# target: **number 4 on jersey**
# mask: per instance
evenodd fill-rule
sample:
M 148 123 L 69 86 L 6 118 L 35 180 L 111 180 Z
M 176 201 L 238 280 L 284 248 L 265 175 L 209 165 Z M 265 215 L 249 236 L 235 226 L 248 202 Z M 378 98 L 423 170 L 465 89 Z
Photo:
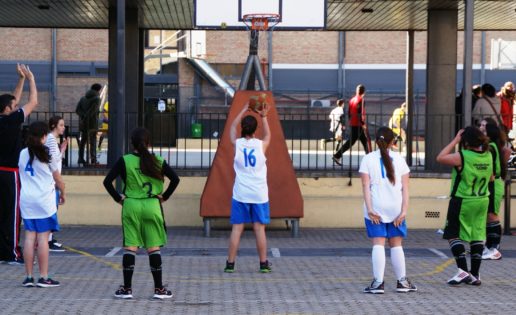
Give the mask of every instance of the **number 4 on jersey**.
M 34 170 L 31 163 L 29 161 L 26 165 L 26 166 L 24 171 L 30 173 L 31 176 L 34 176 Z

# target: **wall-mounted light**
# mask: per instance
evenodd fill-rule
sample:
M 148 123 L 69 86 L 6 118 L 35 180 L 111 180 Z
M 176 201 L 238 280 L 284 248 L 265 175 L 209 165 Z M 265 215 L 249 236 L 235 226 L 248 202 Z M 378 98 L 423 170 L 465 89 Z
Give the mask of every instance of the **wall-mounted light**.
M 362 8 L 361 11 L 363 13 L 373 13 L 374 11 L 374 9 L 372 8 Z

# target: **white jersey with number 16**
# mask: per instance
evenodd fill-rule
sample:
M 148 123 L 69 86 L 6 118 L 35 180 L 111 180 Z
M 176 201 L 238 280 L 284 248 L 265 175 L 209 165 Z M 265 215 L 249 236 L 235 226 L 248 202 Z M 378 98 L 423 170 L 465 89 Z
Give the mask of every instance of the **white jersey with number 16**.
M 236 176 L 233 191 L 233 199 L 246 203 L 264 203 L 269 201 L 268 194 L 266 158 L 263 151 L 263 141 L 258 139 L 252 138 L 250 139 L 240 138 L 236 140 L 235 147 L 234 168 Z

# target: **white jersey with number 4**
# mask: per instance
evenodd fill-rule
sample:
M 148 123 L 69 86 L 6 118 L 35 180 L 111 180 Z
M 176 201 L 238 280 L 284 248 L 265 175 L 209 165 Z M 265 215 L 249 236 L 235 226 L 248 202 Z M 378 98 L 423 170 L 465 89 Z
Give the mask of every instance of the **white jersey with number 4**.
M 267 181 L 267 173 L 266 158 L 263 151 L 263 141 L 258 139 L 252 138 L 248 139 L 242 138 L 236 139 L 235 147 L 234 168 L 236 175 L 233 190 L 233 199 L 246 203 L 264 203 L 269 201 Z
M 27 147 L 21 151 L 18 165 L 21 183 L 20 204 L 21 216 L 25 219 L 41 219 L 50 217 L 57 211 L 56 202 L 55 183 L 52 174 L 51 164 L 41 162 L 35 157 L 31 164 L 29 164 L 30 157 Z

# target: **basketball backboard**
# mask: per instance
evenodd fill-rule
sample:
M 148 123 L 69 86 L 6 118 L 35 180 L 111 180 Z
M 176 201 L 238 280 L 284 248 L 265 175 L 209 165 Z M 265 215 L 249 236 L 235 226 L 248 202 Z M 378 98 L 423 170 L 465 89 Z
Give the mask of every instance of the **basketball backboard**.
M 508 70 L 512 70 L 516 69 L 516 41 L 507 41 L 500 39 L 491 39 L 491 69 Z
M 280 14 L 280 21 L 274 30 L 298 30 L 321 29 L 325 28 L 326 18 L 326 0 L 215 0 L 194 0 L 194 24 L 196 29 L 202 29 L 233 30 L 238 29 L 245 30 L 246 28 L 242 21 L 242 17 L 247 14 L 265 13 Z

